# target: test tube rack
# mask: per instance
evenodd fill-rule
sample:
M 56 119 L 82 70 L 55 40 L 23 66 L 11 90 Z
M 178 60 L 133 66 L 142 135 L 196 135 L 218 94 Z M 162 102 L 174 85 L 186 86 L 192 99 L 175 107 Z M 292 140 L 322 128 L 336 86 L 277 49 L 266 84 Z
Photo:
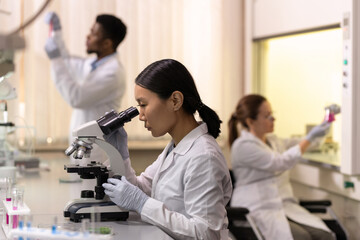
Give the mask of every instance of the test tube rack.
M 22 215 L 28 215 L 30 214 L 30 210 L 27 205 L 23 202 L 22 206 L 15 210 L 13 209 L 12 202 L 10 201 L 3 200 L 4 211 L 3 215 L 2 226 L 4 232 L 7 238 L 9 238 L 9 235 L 12 229 L 16 229 L 18 226 L 17 222 L 14 226 L 14 220 L 19 222 L 19 217 Z M 7 215 L 8 217 L 8 222 L 7 219 Z
M 97 234 L 85 232 L 77 231 L 70 231 L 58 230 L 54 231 L 54 229 L 36 228 L 32 227 L 28 228 L 27 226 L 22 228 L 12 229 L 9 234 L 10 239 L 20 239 L 21 236 L 24 239 L 28 239 L 47 240 L 51 239 L 66 240 L 84 240 L 82 239 L 91 240 L 108 240 L 113 239 L 114 236 L 111 234 Z

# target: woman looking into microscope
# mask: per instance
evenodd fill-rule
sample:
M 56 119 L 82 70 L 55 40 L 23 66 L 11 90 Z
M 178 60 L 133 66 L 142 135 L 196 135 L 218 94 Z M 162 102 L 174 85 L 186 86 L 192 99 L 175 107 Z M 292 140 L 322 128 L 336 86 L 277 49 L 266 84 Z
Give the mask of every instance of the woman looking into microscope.
M 221 121 L 216 113 L 202 102 L 191 74 L 180 62 L 170 59 L 166 59 L 152 63 L 141 72 L 135 81 L 135 97 L 140 109 L 139 119 L 144 122 L 144 127 L 155 137 L 159 137 L 168 133 L 172 139 L 157 159 L 140 176 L 136 176 L 131 166 L 127 144 L 127 135 L 123 128 L 115 134 L 104 137 L 107 141 L 117 147 L 125 162 L 126 177 L 120 180 L 111 178 L 103 186 L 107 195 L 120 207 L 138 212 L 143 220 L 159 227 L 176 239 L 228 239 L 227 231 L 227 214 L 225 208 L 231 196 L 232 186 L 226 162 L 220 148 L 215 139 L 219 135 Z M 196 110 L 204 122 L 197 122 L 194 115 Z

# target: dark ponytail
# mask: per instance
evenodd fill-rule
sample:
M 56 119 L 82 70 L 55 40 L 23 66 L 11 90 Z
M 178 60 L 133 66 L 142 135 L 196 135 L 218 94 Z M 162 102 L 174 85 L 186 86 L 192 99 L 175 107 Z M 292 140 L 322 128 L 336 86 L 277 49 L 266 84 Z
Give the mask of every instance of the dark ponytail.
M 202 105 L 198 110 L 200 116 L 207 125 L 208 129 L 208 132 L 215 138 L 217 138 L 219 135 L 221 131 L 220 130 L 220 125 L 222 122 L 216 112 L 204 104 L 202 104 Z
M 249 94 L 240 99 L 236 107 L 235 111 L 231 116 L 228 122 L 228 127 L 229 131 L 228 142 L 230 147 L 234 141 L 239 137 L 237 126 L 239 122 L 244 128 L 249 129 L 249 127 L 246 122 L 246 119 L 249 118 L 254 120 L 256 119 L 259 112 L 259 109 L 261 105 L 264 101 L 267 101 L 266 98 L 260 95 L 256 94 Z
M 219 137 L 221 120 L 214 110 L 203 104 L 193 79 L 190 73 L 182 63 L 172 59 L 164 59 L 155 62 L 146 67 L 137 77 L 135 80 L 136 84 L 149 90 L 157 94 L 161 99 L 168 99 L 174 91 L 179 91 L 184 95 L 183 109 L 190 114 L 194 114 L 197 110 L 201 118 L 207 124 L 209 133 L 215 138 Z

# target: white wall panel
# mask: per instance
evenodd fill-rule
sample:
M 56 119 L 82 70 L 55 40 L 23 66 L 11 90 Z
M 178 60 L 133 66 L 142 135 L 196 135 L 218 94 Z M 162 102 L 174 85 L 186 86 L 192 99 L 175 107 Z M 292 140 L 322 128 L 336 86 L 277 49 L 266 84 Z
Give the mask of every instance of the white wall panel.
M 262 38 L 276 35 L 280 35 L 291 32 L 296 32 L 335 24 L 339 24 L 343 13 L 343 0 L 261 0 L 255 0 L 253 6 L 253 38 Z

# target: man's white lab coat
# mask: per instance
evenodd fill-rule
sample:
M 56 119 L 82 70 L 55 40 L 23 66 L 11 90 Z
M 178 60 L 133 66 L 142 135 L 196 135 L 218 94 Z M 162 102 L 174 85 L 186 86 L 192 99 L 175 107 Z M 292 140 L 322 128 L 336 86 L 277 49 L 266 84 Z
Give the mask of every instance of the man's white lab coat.
M 91 63 L 97 59 L 94 58 L 60 57 L 51 60 L 53 80 L 57 89 L 65 100 L 73 109 L 70 127 L 69 140 L 70 144 L 73 140 L 72 131 L 79 126 L 89 121 L 96 120 L 102 116 L 107 112 L 114 110 L 119 111 L 121 100 L 125 90 L 125 77 L 124 68 L 117 58 L 117 54 L 113 54 L 103 63 L 91 72 Z M 100 149 L 95 145 L 90 158 L 97 161 L 103 161 L 107 158 Z

